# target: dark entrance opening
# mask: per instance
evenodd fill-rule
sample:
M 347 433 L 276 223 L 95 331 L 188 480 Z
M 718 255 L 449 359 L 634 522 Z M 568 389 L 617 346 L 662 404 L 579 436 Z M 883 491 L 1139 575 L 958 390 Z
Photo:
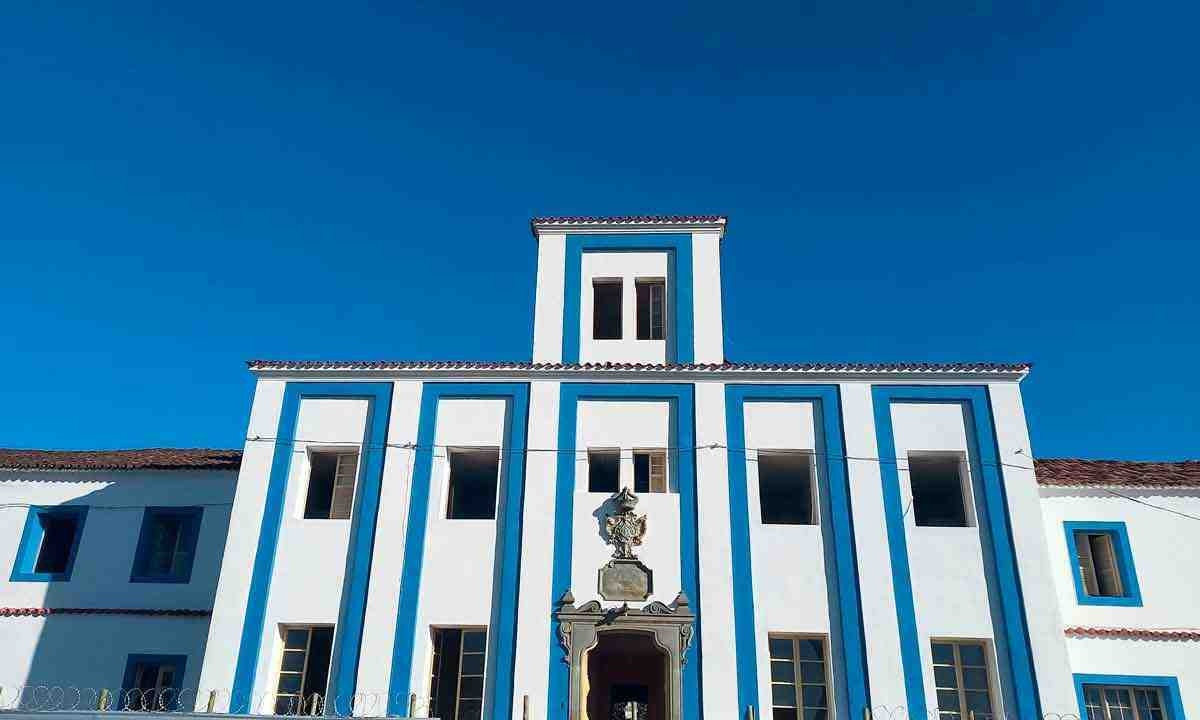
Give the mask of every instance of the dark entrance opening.
M 600 633 L 595 647 L 586 654 L 584 695 L 586 699 L 586 720 L 666 720 L 668 654 L 655 643 L 652 634 L 646 633 L 609 631 Z

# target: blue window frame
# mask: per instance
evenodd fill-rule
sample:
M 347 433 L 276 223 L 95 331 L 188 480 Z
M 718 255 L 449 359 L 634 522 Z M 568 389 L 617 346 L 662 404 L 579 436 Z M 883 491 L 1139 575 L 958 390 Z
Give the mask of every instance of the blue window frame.
M 30 506 L 10 580 L 16 582 L 62 582 L 70 580 L 88 509 L 87 506 Z
M 1122 522 L 1085 522 L 1071 521 L 1063 524 L 1078 604 L 1086 605 L 1139 607 L 1143 605 L 1126 524 Z
M 183 699 L 184 677 L 187 655 L 149 654 L 130 654 L 127 659 L 122 686 L 119 709 L 135 711 L 184 710 L 179 705 Z
M 144 512 L 139 539 L 130 578 L 130 582 L 159 583 L 185 583 L 189 582 L 195 558 L 195 552 L 203 511 L 202 507 L 147 507 Z
M 1079 716 L 1085 720 L 1121 720 L 1126 717 L 1138 720 L 1187 720 L 1177 678 L 1168 676 L 1115 675 L 1099 674 L 1075 674 L 1073 678 L 1079 707 Z

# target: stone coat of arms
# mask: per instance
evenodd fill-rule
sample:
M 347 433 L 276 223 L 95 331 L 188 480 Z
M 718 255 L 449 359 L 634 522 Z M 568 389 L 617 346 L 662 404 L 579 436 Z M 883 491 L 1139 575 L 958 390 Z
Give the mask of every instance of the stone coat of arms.
M 605 527 L 609 542 L 613 547 L 613 558 L 629 560 L 638 558 L 633 547 L 640 546 L 647 527 L 645 515 L 637 516 L 635 510 L 638 500 L 637 496 L 626 486 L 614 498 L 616 512 L 606 518 Z

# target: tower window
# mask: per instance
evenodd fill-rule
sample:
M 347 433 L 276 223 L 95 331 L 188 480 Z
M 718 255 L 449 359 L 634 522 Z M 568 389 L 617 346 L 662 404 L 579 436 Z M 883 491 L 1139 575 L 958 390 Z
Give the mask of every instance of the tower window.
M 992 720 L 993 714 L 985 646 L 979 642 L 971 641 L 953 642 L 933 641 L 931 647 L 939 716 L 940 720 L 966 720 L 973 715 L 978 720 Z
M 633 452 L 634 468 L 634 491 L 638 493 L 669 493 L 666 458 L 666 452 L 662 450 L 638 450 Z
M 917 526 L 948 527 L 965 527 L 969 525 L 962 469 L 962 458 L 956 455 L 910 455 L 909 460 L 909 470 L 912 493 L 915 522 Z
M 812 455 L 806 452 L 792 451 L 769 452 L 761 451 L 758 455 L 759 496 L 762 522 L 766 524 L 797 525 L 814 525 L 813 508 Z
M 453 449 L 449 453 L 450 468 L 447 513 L 447 519 L 494 519 L 496 515 L 497 486 L 499 475 L 499 448 L 494 448 Z
M 348 519 L 351 515 L 353 504 L 358 464 L 358 452 L 344 452 L 314 451 L 309 453 L 310 465 L 310 475 L 304 514 L 304 519 Z
M 618 491 L 619 485 L 619 450 L 588 450 L 588 491 L 599 493 L 614 493 Z
M 622 281 L 618 279 L 600 279 L 593 281 L 593 338 L 597 340 L 607 340 L 622 339 Z
M 829 717 L 829 698 L 824 638 L 816 637 L 770 635 L 768 639 L 771 678 L 772 720 L 815 720 Z
M 661 279 L 640 279 L 636 281 L 637 319 L 637 340 L 661 340 L 665 338 L 665 281 Z

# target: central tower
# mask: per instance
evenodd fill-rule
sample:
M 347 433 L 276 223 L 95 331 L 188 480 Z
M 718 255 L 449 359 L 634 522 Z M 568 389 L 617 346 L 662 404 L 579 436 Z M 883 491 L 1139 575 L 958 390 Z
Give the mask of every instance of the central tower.
M 727 222 L 723 216 L 675 216 L 663 218 L 580 218 L 558 217 L 535 218 L 531 224 L 538 248 L 533 357 L 535 363 L 571 363 L 718 364 L 724 362 L 721 297 L 720 246 Z

